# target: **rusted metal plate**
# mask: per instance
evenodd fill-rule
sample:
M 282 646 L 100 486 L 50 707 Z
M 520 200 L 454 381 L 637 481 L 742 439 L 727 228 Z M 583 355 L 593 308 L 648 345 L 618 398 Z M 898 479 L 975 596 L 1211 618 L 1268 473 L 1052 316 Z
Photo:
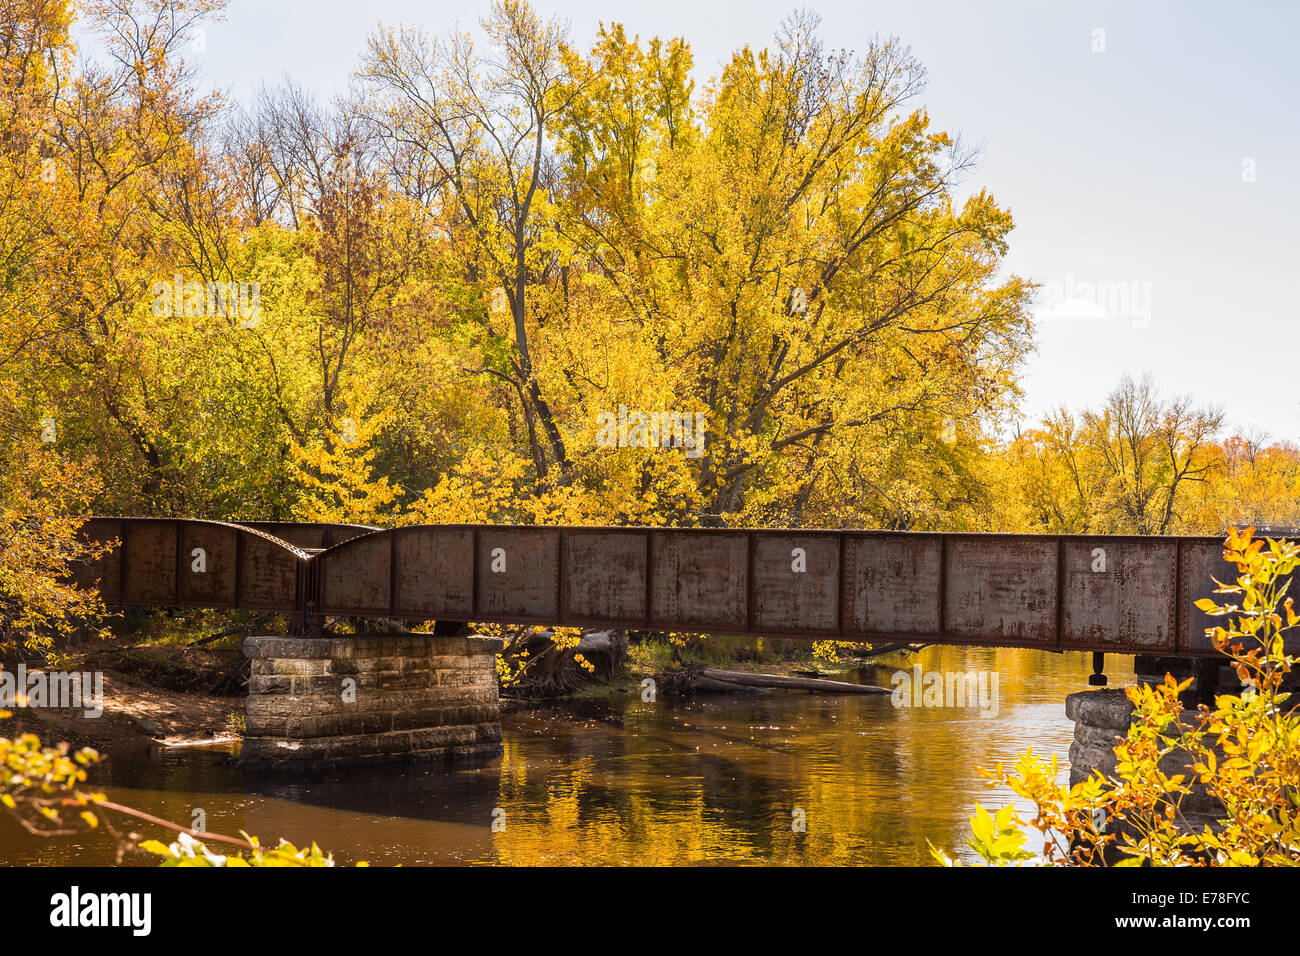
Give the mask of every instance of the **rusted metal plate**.
M 1198 600 L 1209 598 L 1219 604 L 1241 604 L 1241 595 L 1215 594 L 1216 585 L 1211 578 L 1227 584 L 1235 583 L 1240 573 L 1236 566 L 1222 559 L 1226 545 L 1219 539 L 1183 539 L 1179 588 L 1179 598 L 1182 614 L 1182 624 L 1178 647 L 1179 654 L 1216 654 L 1209 636 L 1204 633 L 1207 628 L 1232 626 L 1234 616 L 1212 617 L 1194 606 Z M 1300 654 L 1300 633 L 1291 630 L 1285 636 L 1284 647 L 1289 654 Z M 1300 603 L 1294 571 L 1286 593 Z M 1257 646 L 1248 638 L 1240 642 L 1245 650 Z
M 320 591 L 319 605 L 320 613 L 350 616 L 388 616 L 391 605 L 391 532 L 377 532 L 347 542 L 318 556 Z
M 529 623 L 558 623 L 560 557 L 560 533 L 559 529 L 499 528 L 486 527 L 479 530 L 476 554 L 476 620 Z
M 396 559 L 394 616 L 412 618 L 469 621 L 473 607 L 474 569 L 474 533 L 471 529 L 430 526 L 421 526 L 388 533 L 395 535 L 394 548 Z
M 122 599 L 124 603 L 143 605 L 164 605 L 173 606 L 178 603 L 177 580 L 178 539 L 177 522 L 172 520 L 131 519 L 123 522 Z
M 179 565 L 179 598 L 181 603 L 201 607 L 237 607 L 239 536 L 245 533 L 234 526 L 193 521 L 179 522 L 181 549 Z
M 743 633 L 747 627 L 748 559 L 748 538 L 744 532 L 657 530 L 650 532 L 651 587 L 650 606 L 650 627 L 687 630 L 712 628 L 726 632 Z
M 1227 583 L 1234 583 L 1239 573 L 1236 566 L 1223 560 L 1224 547 L 1223 541 L 1186 539 L 1182 542 L 1181 575 L 1179 594 L 1183 622 L 1178 646 L 1179 652 L 1198 654 L 1215 653 L 1210 638 L 1204 633 L 1206 628 L 1229 625 L 1227 619 L 1212 617 L 1195 607 L 1197 601 L 1207 598 L 1219 603 L 1239 603 L 1239 595 L 1214 595 L 1216 586 L 1211 578 Z
M 297 608 L 297 582 L 300 571 L 305 570 L 306 555 L 288 548 L 280 540 L 241 529 L 238 536 L 239 566 L 237 607 L 261 610 L 291 611 Z
M 640 530 L 604 529 L 600 530 L 568 529 L 564 536 L 564 593 L 563 616 L 566 623 L 605 626 L 639 627 L 645 622 L 647 604 L 646 581 L 648 554 L 647 532 Z
M 105 542 L 116 539 L 120 546 L 78 572 L 77 580 L 84 584 L 99 583 L 101 594 L 107 604 L 125 604 L 295 610 L 298 565 L 307 556 L 280 541 L 233 524 L 192 519 L 95 519 L 89 520 L 81 532 L 87 540 Z
M 1101 650 L 1111 647 L 1143 648 L 1142 653 L 1173 652 L 1176 646 L 1177 542 L 1170 539 L 1145 540 L 1126 538 L 1062 538 L 1062 646 Z
M 1054 538 L 991 536 L 949 536 L 946 549 L 944 609 L 944 637 L 955 643 L 1012 644 L 1023 646 L 1053 646 L 1056 642 L 1056 574 L 1057 544 Z
M 811 534 L 784 534 L 755 532 L 752 539 L 750 568 L 751 592 L 750 631 L 799 632 L 837 634 L 840 585 L 840 539 L 837 533 Z
M 921 637 L 934 638 L 940 631 L 941 542 L 938 536 L 899 534 L 874 535 L 846 533 L 844 537 L 844 631 L 846 636 Z
M 86 521 L 78 535 L 83 541 L 101 544 L 106 544 L 115 540 L 120 544 L 96 559 L 76 566 L 73 570 L 72 578 L 78 586 L 85 588 L 97 588 L 104 602 L 111 604 L 121 602 L 121 557 L 122 519 L 93 518 Z

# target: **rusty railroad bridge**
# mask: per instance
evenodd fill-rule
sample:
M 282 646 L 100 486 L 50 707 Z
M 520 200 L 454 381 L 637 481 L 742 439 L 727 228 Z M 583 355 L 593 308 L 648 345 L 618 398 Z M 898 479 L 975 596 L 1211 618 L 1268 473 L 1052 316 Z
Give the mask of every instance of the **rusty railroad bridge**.
M 338 763 L 360 758 L 485 752 L 500 747 L 494 656 L 500 640 L 462 635 L 468 622 L 780 636 L 803 639 L 1017 647 L 1050 651 L 1092 651 L 1098 685 L 1105 653 L 1201 659 L 1200 674 L 1208 674 L 1217 655 L 1204 631 L 1213 621 L 1194 605 L 1236 572 L 1223 558 L 1223 540 L 1214 537 L 1029 535 L 863 531 L 432 525 L 383 529 L 354 525 L 96 517 L 81 530 L 87 540 L 117 545 L 78 572 L 78 583 L 97 586 L 106 604 L 260 610 L 287 614 L 290 636 L 248 638 L 244 652 L 253 658 L 244 763 Z M 432 634 L 327 636 L 322 627 L 326 617 L 439 622 Z M 335 699 L 339 681 L 348 675 L 359 681 L 366 707 L 342 708 Z
M 1203 630 L 1213 622 L 1194 603 L 1213 594 L 1213 578 L 1232 580 L 1236 570 L 1222 560 L 1223 541 L 1209 537 L 1026 535 L 857 531 L 430 525 L 384 529 L 342 524 L 236 523 L 188 519 L 93 518 L 82 528 L 84 538 L 121 544 L 78 572 L 79 583 L 98 586 L 107 604 L 264 610 L 289 614 L 294 634 L 317 634 L 324 616 L 733 633 L 822 640 L 899 641 L 1196 657 L 1216 654 Z

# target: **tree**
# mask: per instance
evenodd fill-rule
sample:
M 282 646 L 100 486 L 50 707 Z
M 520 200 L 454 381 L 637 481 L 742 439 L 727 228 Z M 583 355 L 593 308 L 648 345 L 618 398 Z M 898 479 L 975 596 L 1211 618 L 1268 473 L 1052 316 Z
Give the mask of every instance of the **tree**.
M 440 174 L 438 195 L 449 230 L 466 238 L 475 257 L 474 272 L 499 284 L 493 291 L 489 314 L 508 313 L 513 346 L 506 368 L 484 367 L 481 371 L 501 377 L 515 390 L 527 423 L 530 451 L 539 477 L 545 478 L 551 458 L 564 472 L 570 468 L 569 457 L 553 413 L 535 375 L 530 327 L 529 292 L 548 261 L 539 238 L 547 214 L 548 140 L 556 118 L 566 107 L 556 96 L 562 77 L 561 49 L 565 32 L 559 21 L 542 22 L 525 0 L 497 0 L 482 25 L 499 59 L 476 58 L 470 38 L 462 34 L 431 40 L 420 30 L 380 31 L 370 37 L 360 74 L 380 97 L 371 115 L 377 130 L 417 152 Z
M 1028 344 L 1024 305 L 1029 288 L 1018 280 L 989 286 L 1011 220 L 983 193 L 954 210 L 949 194 L 973 157 L 942 133 L 930 132 L 925 114 L 899 112 L 924 86 L 924 72 L 896 42 L 873 43 L 861 58 L 823 49 L 814 18 L 800 16 L 784 25 L 775 50 L 737 52 L 699 104 L 699 122 L 688 108 L 687 58 L 680 44 L 653 44 L 647 54 L 615 32 L 604 32 L 581 76 L 563 141 L 571 190 L 558 228 L 571 240 L 573 263 L 587 268 L 564 289 L 568 300 L 609 290 L 615 295 L 614 341 L 607 330 L 588 353 L 554 352 L 579 367 L 545 368 L 545 375 L 570 382 L 579 405 L 612 404 L 635 388 L 651 408 L 672 400 L 707 412 L 707 446 L 696 473 L 703 521 L 850 522 L 895 509 L 882 486 L 899 477 L 855 471 L 867 454 L 889 461 L 889 447 L 941 458 L 952 449 L 943 439 L 945 423 L 961 423 L 975 449 L 982 417 L 992 416 L 1008 395 L 1008 376 Z M 602 359 L 610 350 L 630 351 L 636 384 L 610 378 Z M 615 104 L 586 99 L 613 90 Z M 626 98 L 631 89 L 645 91 L 642 105 Z M 593 87 L 578 87 L 588 76 L 605 78 Z
M 1234 435 L 1223 441 L 1217 452 L 1220 464 L 1197 489 L 1192 509 L 1194 525 L 1208 532 L 1217 533 L 1228 527 L 1248 526 L 1282 528 L 1300 527 L 1300 448 L 1288 442 L 1271 442 L 1268 434 L 1247 428 L 1244 434 Z
M 1006 447 L 1008 479 L 1012 494 L 1021 500 L 1027 529 L 1065 533 L 1167 534 L 1194 526 L 1194 489 L 1205 484 L 1221 467 L 1221 452 L 1213 440 L 1223 424 L 1222 410 L 1194 406 L 1189 397 L 1162 398 L 1149 376 L 1137 382 L 1125 376 L 1099 409 L 1074 414 L 1063 408 L 1052 413 L 1038 428 L 1024 433 Z
M 176 471 L 166 427 L 177 398 L 156 351 L 169 334 L 168 323 L 147 318 L 148 289 L 158 263 L 157 202 L 162 169 L 185 161 L 201 123 L 217 108 L 214 98 L 195 98 L 179 50 L 198 21 L 219 9 L 206 1 L 154 3 L 110 0 L 87 5 L 90 27 L 104 36 L 108 60 L 71 75 L 71 51 L 66 46 L 67 8 L 61 4 L 37 4 L 32 18 L 5 29 L 46 44 L 44 49 L 28 51 L 46 62 L 44 94 L 31 86 L 24 97 L 29 116 L 26 126 L 40 155 L 38 182 L 22 204 L 9 210 L 21 220 L 17 295 L 8 296 L 2 358 L 32 402 L 55 404 L 70 447 L 93 453 L 104 473 L 104 488 L 129 492 L 149 508 L 165 509 Z M 25 175 L 15 140 L 8 142 L 7 184 Z
M 365 524 L 387 524 L 391 519 L 399 494 L 384 476 L 374 476 L 372 462 L 375 452 L 371 445 L 373 439 L 386 425 L 386 417 L 378 416 L 360 423 L 350 419 L 337 420 L 327 438 L 305 447 L 291 441 L 293 472 L 306 491 L 295 507 L 294 518 L 301 521 Z
M 1222 410 L 1194 408 L 1189 398 L 1179 397 L 1162 402 L 1149 376 L 1136 383 L 1126 376 L 1098 413 L 1084 413 L 1085 439 L 1099 459 L 1103 484 L 1101 507 L 1107 524 L 1141 534 L 1166 534 L 1179 516 L 1180 491 L 1186 484 L 1202 482 L 1215 463 L 1208 445 L 1223 423 Z
M 58 656 L 56 641 L 81 625 L 94 628 L 105 610 L 96 591 L 79 588 L 70 578 L 70 572 L 108 550 L 104 546 L 89 547 L 77 537 L 89 503 L 97 490 L 93 471 L 62 456 L 50 442 L 41 441 L 40 430 L 13 401 L 13 392 L 0 385 L 0 430 L 17 438 L 0 449 L 0 653 L 28 653 L 40 656 Z

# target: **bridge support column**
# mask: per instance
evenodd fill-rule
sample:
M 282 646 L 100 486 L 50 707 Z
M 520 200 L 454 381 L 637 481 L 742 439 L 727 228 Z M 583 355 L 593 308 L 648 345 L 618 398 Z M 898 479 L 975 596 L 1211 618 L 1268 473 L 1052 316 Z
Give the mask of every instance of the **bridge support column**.
M 1104 687 L 1107 683 L 1107 678 L 1104 672 L 1105 660 L 1105 654 L 1101 652 L 1093 652 L 1092 657 L 1093 672 L 1088 679 L 1089 686 Z
M 1096 770 L 1112 778 L 1118 762 L 1113 747 L 1126 734 L 1131 721 L 1132 707 L 1122 688 L 1075 692 L 1066 697 L 1066 715 L 1075 722 L 1074 737 L 1069 752 L 1071 786 L 1092 776 Z M 1188 823 L 1197 828 L 1216 820 L 1225 812 L 1222 804 L 1199 783 L 1191 769 L 1192 759 L 1185 751 L 1175 750 L 1160 759 L 1160 770 L 1167 775 L 1182 774 L 1191 781 L 1191 792 L 1182 800 L 1181 809 Z M 1185 710 L 1180 713 L 1180 721 L 1193 726 L 1196 722 L 1196 711 Z
M 449 759 L 501 753 L 501 736 L 495 656 L 503 645 L 498 638 L 437 636 L 430 634 L 367 634 L 328 638 L 254 636 L 244 641 L 244 654 L 252 660 L 241 768 L 323 768 L 370 762 Z

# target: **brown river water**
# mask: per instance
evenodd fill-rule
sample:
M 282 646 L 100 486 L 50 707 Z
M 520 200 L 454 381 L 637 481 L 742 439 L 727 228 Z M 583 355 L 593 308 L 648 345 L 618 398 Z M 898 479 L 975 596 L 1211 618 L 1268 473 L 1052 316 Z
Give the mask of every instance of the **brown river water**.
M 1059 756 L 1063 775 L 1073 728 L 1063 712 L 1066 693 L 1086 689 L 1091 656 L 980 648 L 929 648 L 914 659 L 926 671 L 983 671 L 998 674 L 997 713 L 984 717 L 978 708 L 895 707 L 886 696 L 824 696 L 778 691 L 741 697 L 707 695 L 690 702 L 644 702 L 634 693 L 608 700 L 572 700 L 503 714 L 504 754 L 474 764 L 360 768 L 314 775 L 254 776 L 237 771 L 230 748 L 180 747 L 115 755 L 91 777 L 113 800 L 189 826 L 201 809 L 209 832 L 257 834 L 265 844 L 283 836 L 299 845 L 315 841 L 342 862 L 417 865 L 787 864 L 930 865 L 927 840 L 968 861 L 975 857 L 964 845 L 975 803 L 995 809 L 1013 801 L 1009 789 L 991 786 L 979 772 L 1026 749 Z M 25 834 L 8 818 L 0 817 L 0 864 L 112 865 L 115 853 L 105 834 L 43 839 Z M 1112 685 L 1131 682 L 1132 658 L 1107 657 Z M 848 678 L 892 687 L 890 668 L 866 668 Z

